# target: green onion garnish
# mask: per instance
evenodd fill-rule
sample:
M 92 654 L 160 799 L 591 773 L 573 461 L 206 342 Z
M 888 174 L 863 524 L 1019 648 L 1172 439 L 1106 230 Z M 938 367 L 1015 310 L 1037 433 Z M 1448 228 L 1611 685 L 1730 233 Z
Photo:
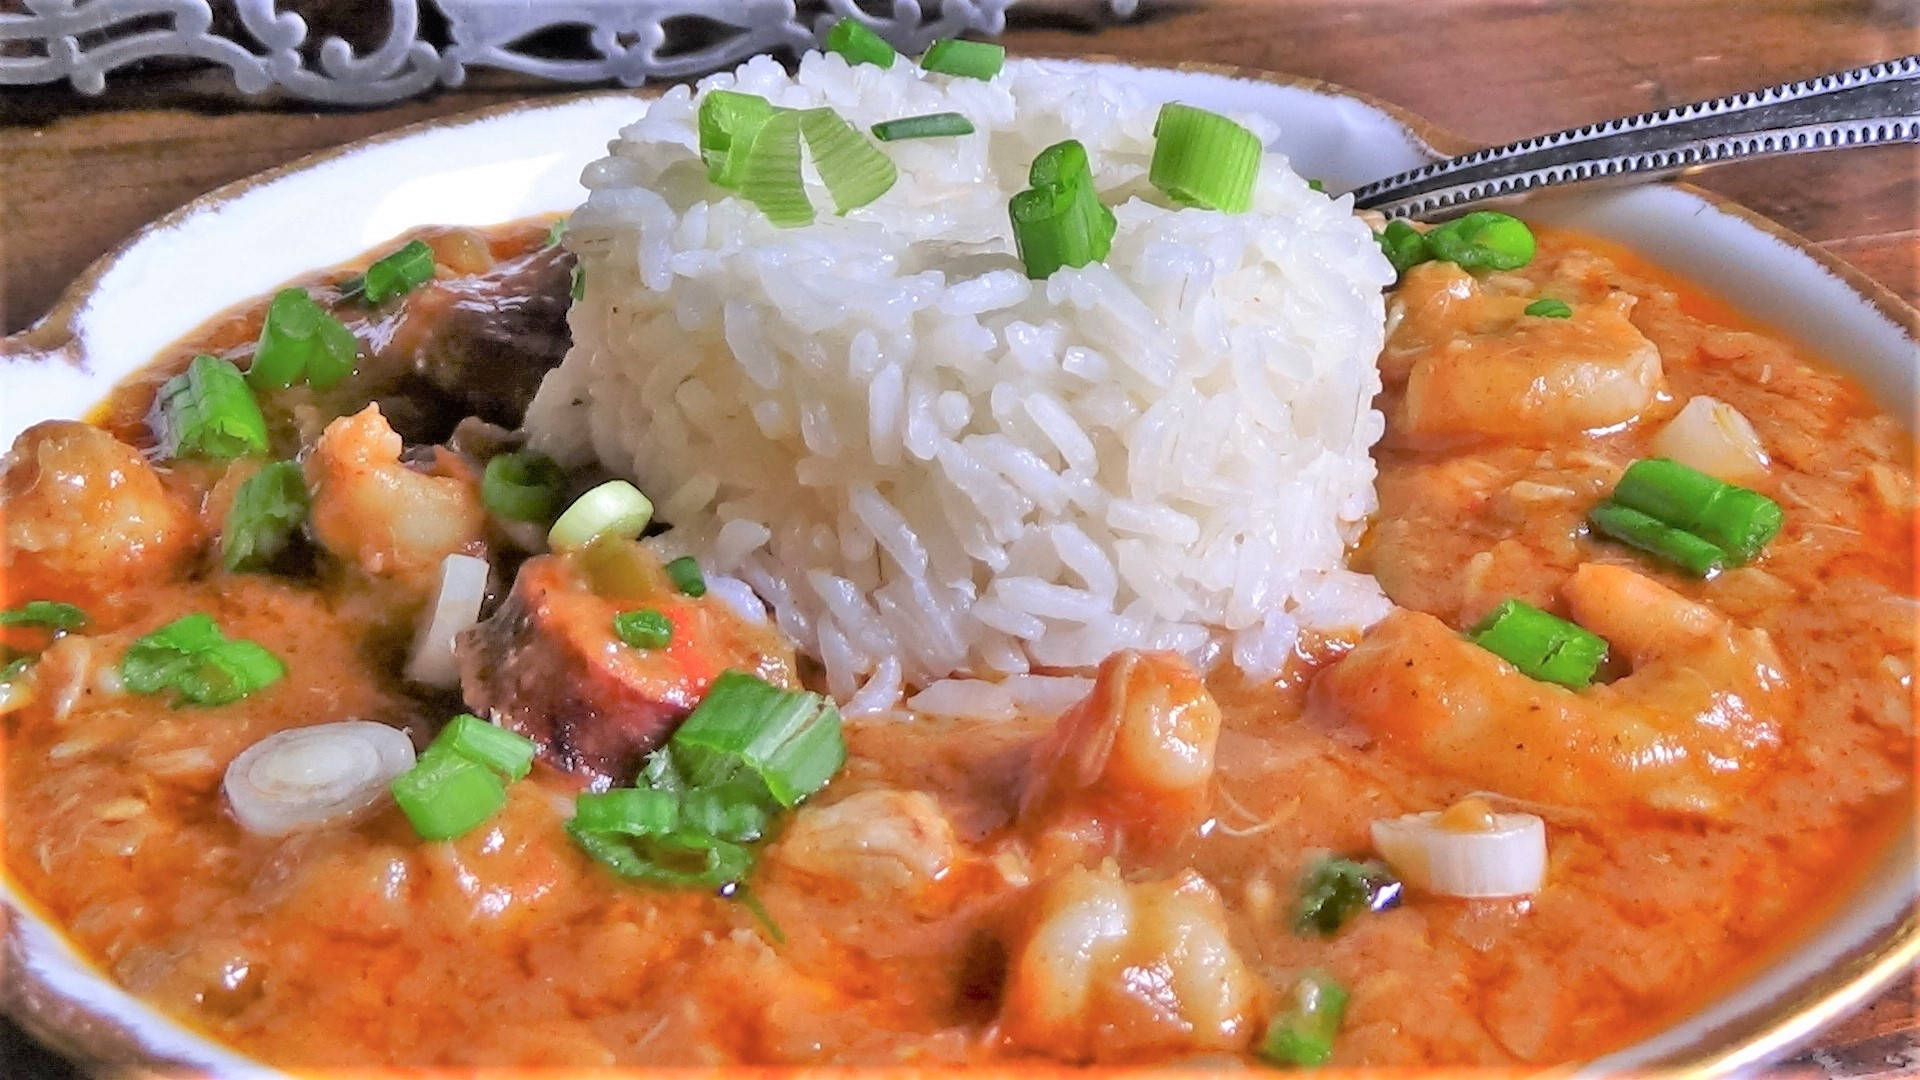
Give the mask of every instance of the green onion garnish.
M 1009 207 L 1017 249 L 1030 278 L 1045 279 L 1062 267 L 1080 267 L 1107 257 L 1116 225 L 1112 211 L 1098 200 L 1084 146 L 1075 140 L 1068 140 L 1050 147 L 1037 156 L 1030 170 L 1030 188 L 1013 196 Z
M 1388 223 L 1382 232 L 1376 235 L 1376 241 L 1399 276 L 1404 276 L 1412 267 L 1432 260 L 1433 255 L 1427 243 L 1425 235 L 1404 220 L 1395 220 Z
M 522 779 L 529 773 L 538 747 L 531 739 L 470 714 L 455 715 L 438 733 L 432 746 L 444 748 L 485 765 L 509 781 Z
M 309 497 L 300 465 L 292 460 L 268 464 L 245 481 L 238 490 L 225 518 L 221 534 L 222 561 L 228 572 L 257 569 L 270 563 L 286 548 L 294 532 L 306 518 L 309 510 Z
M 689 830 L 637 836 L 581 828 L 574 819 L 567 823 L 567 832 L 586 853 L 625 878 L 661 885 L 717 887 L 737 882 L 745 878 L 753 865 L 754 855 L 739 844 Z
M 771 809 L 759 799 L 758 784 L 751 786 L 739 785 L 714 789 L 698 789 L 685 792 L 680 801 L 681 827 L 736 842 L 752 842 L 762 838 L 772 818 Z
M 663 649 L 672 642 L 673 625 L 666 615 L 652 608 L 618 613 L 613 620 L 614 633 L 628 646 L 641 649 Z
M 735 190 L 744 172 L 747 155 L 755 138 L 777 110 L 764 97 L 727 90 L 712 90 L 702 100 L 698 114 L 699 147 L 711 182 Z
M 806 194 L 801 171 L 800 113 L 780 109 L 765 121 L 748 148 L 739 181 L 738 192 L 761 210 L 775 226 L 785 228 L 807 225 L 814 221 L 814 209 Z
M 902 118 L 875 123 L 871 128 L 872 136 L 883 142 L 933 137 L 959 136 L 973 133 L 975 128 L 971 121 L 960 113 L 944 112 Z
M 58 631 L 75 631 L 85 628 L 91 620 L 82 609 L 69 603 L 34 599 L 15 609 L 0 610 L 0 627 L 29 626 L 43 627 Z
M 633 485 L 623 480 L 610 480 L 591 489 L 575 500 L 552 525 L 548 535 L 549 545 L 558 551 L 583 548 L 602 537 L 637 538 L 650 522 L 653 508 L 651 502 Z
M 1438 226 L 1425 234 L 1425 239 L 1435 258 L 1453 263 L 1469 270 L 1487 269 L 1504 271 L 1521 268 L 1531 261 L 1535 254 L 1536 242 L 1531 230 L 1517 218 L 1496 211 L 1477 211 Z
M 1605 640 L 1570 622 L 1515 599 L 1508 599 L 1468 632 L 1471 639 L 1536 680 L 1551 682 L 1576 690 L 1589 685 L 1608 651 Z
M 702 702 L 671 738 L 672 757 L 690 786 L 698 788 L 737 784 L 756 777 L 780 807 L 791 807 L 821 788 L 845 762 L 846 750 L 837 709 L 819 694 L 783 690 L 751 675 L 729 670 L 716 679 Z
M 531 449 L 497 455 L 489 460 L 482 477 L 481 488 L 482 501 L 488 510 L 508 520 L 545 523 L 551 521 L 566 483 L 566 477 L 559 465 L 546 455 Z
M 1149 172 L 1149 182 L 1182 204 L 1233 213 L 1249 210 L 1263 148 L 1255 134 L 1224 116 L 1180 103 L 1163 104 L 1154 129 L 1156 142 Z
M 1612 495 L 1613 502 L 1647 515 L 1667 525 L 1695 535 L 1726 552 L 1732 565 L 1742 565 L 1752 560 L 1777 535 L 1783 523 L 1783 512 L 1775 501 L 1750 489 L 1733 485 L 1667 458 L 1637 460 L 1626 469 Z
M 1272 1018 L 1255 1053 L 1265 1061 L 1278 1065 L 1319 1066 L 1330 1058 L 1350 995 L 1326 973 L 1310 972 L 1301 977 L 1292 990 L 1290 1003 Z
M 1376 860 L 1359 861 L 1330 855 L 1314 864 L 1300 882 L 1294 925 L 1297 933 L 1332 937 L 1353 916 L 1364 910 L 1382 911 L 1397 905 L 1401 899 L 1402 884 L 1385 864 Z
M 576 262 L 570 272 L 569 291 L 570 299 L 576 301 L 583 300 L 585 293 L 584 267 Z
M 690 556 L 681 556 L 666 563 L 665 571 L 677 590 L 683 594 L 695 598 L 703 597 L 707 591 L 707 586 L 698 561 Z
M 991 81 L 1001 70 L 1005 59 L 1005 49 L 1002 45 L 951 38 L 933 40 L 920 57 L 920 66 L 924 71 Z
M 561 243 L 569 228 L 569 217 L 560 217 L 551 223 L 544 237 L 543 248 L 551 248 Z
M 1563 301 L 1553 298 L 1541 298 L 1527 305 L 1523 310 L 1523 315 L 1548 318 L 1566 319 L 1571 317 L 1572 309 Z
M 354 334 L 300 288 L 288 288 L 277 293 L 270 304 L 247 375 L 248 381 L 257 387 L 281 389 L 302 381 L 324 390 L 353 372 L 358 346 Z
M 812 108 L 799 113 L 799 129 L 816 170 L 834 202 L 837 213 L 843 214 L 872 202 L 891 188 L 897 180 L 897 169 L 891 160 L 848 122 L 830 108 Z
M 243 639 L 227 640 L 210 615 L 193 612 L 137 639 L 120 661 L 119 671 L 126 689 L 138 694 L 153 694 L 170 689 L 176 694 L 173 704 L 223 705 L 238 701 L 284 677 L 285 665 L 258 643 Z
M 243 376 L 230 362 L 205 354 L 194 357 L 185 372 L 164 382 L 156 395 L 155 425 L 162 454 L 170 458 L 191 457 L 230 459 L 269 450 L 265 419 Z
M 433 251 L 424 241 L 416 239 L 370 265 L 363 277 L 362 295 L 369 304 L 380 304 L 406 293 L 432 279 L 434 275 L 435 263 Z
M 477 827 L 504 806 L 507 798 L 503 779 L 496 770 L 456 751 L 439 745 L 437 741 L 418 757 L 414 765 L 391 782 L 392 797 L 421 837 L 431 842 L 455 839 Z
M 31 669 L 37 658 L 32 655 L 21 655 L 13 658 L 0 667 L 0 685 L 10 685 L 18 680 Z M 6 711 L 3 707 L 0 712 Z
M 897 53 L 888 42 L 856 19 L 850 17 L 839 20 L 826 34 L 823 49 L 840 55 L 850 64 L 872 64 L 884 69 L 892 67 Z
M 670 834 L 680 827 L 680 799 L 671 792 L 640 788 L 624 788 L 600 792 L 583 793 L 576 800 L 572 826 L 582 831 L 638 837 Z
M 1308 179 L 1306 182 L 1309 189 L 1317 193 L 1325 194 L 1326 189 L 1323 181 L 1319 179 Z
M 1594 507 L 1589 511 L 1588 520 L 1596 532 L 1673 563 L 1696 577 L 1707 577 L 1724 568 L 1728 555 L 1722 549 L 1695 535 L 1672 527 L 1647 514 L 1610 501 Z
M 390 791 L 422 839 L 439 842 L 463 835 L 495 814 L 506 802 L 505 784 L 527 776 L 537 749 L 534 741 L 469 714 L 459 714 L 447 723 L 410 769 L 393 780 Z

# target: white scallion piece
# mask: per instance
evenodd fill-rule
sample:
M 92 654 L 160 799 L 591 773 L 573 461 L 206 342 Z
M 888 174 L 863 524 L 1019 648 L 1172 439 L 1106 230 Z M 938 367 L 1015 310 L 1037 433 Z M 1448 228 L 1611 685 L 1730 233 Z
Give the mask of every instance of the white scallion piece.
M 230 809 L 241 826 L 254 834 L 276 836 L 350 817 L 384 797 L 392 780 L 415 764 L 415 750 L 406 733 L 378 722 L 348 720 L 279 732 L 251 746 L 232 761 L 226 771 L 223 785 Z
M 549 546 L 558 551 L 582 548 L 602 537 L 637 538 L 651 521 L 653 506 L 649 499 L 629 482 L 622 480 L 610 480 L 585 492 L 568 507 L 553 524 L 548 535 Z
M 1750 421 L 1735 408 L 1711 396 L 1699 395 L 1692 398 L 1650 441 L 1653 456 L 1665 457 L 1727 482 L 1745 485 L 1764 478 L 1770 469 L 1770 458 Z
M 441 688 L 453 688 L 459 684 L 459 671 L 453 648 L 456 636 L 477 622 L 484 599 L 489 571 L 487 560 L 461 554 L 450 554 L 443 559 L 435 593 L 424 611 L 404 673 L 408 681 Z
M 1430 811 L 1372 822 L 1371 831 L 1375 849 L 1405 882 L 1417 889 L 1441 895 L 1468 898 L 1491 898 L 1529 895 L 1538 891 L 1544 878 L 1546 863 L 1545 827 L 1541 818 L 1524 812 L 1491 814 L 1490 829 L 1463 830 L 1440 823 L 1441 812 Z

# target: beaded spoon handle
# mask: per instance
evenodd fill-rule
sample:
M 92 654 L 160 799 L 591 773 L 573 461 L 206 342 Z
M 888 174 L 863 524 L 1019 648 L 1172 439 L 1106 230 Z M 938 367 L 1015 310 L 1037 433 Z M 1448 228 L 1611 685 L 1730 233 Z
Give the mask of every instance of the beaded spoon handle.
M 1849 147 L 1920 141 L 1920 55 L 1909 55 L 1873 65 L 1552 133 L 1440 161 L 1353 189 L 1356 208 L 1380 211 L 1390 217 L 1422 217 L 1541 188 L 1586 182 L 1648 181 L 1734 160 Z

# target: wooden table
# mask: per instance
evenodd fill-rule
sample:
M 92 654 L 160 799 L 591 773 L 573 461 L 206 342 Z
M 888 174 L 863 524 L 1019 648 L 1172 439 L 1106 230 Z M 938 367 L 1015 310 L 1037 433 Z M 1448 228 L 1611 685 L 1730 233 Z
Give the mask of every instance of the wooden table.
M 1072 0 L 1047 0 L 1010 16 L 1006 43 L 1016 51 L 1107 54 L 1156 62 L 1199 60 L 1315 76 L 1397 102 L 1468 138 L 1489 143 L 1920 51 L 1915 4 L 1897 0 L 1244 0 L 1146 0 L 1135 24 L 1099 29 L 1071 18 Z M 6 91 L 0 102 L 0 329 L 11 332 L 37 319 L 78 271 L 143 223 L 220 184 L 312 151 L 417 120 L 551 90 L 514 79 L 478 77 L 461 91 L 370 113 L 241 110 L 207 91 L 217 85 L 202 77 L 149 82 L 90 101 L 62 91 Z M 1746 203 L 1856 264 L 1914 303 L 1920 295 L 1920 149 L 1890 148 L 1726 166 L 1703 175 L 1702 185 Z M 1908 981 L 1829 1033 L 1792 1065 L 1796 1071 L 1825 1076 L 1889 1075 L 1920 1070 L 1920 1036 L 1914 984 Z M 10 1076 L 58 1075 L 56 1065 L 14 1037 L 0 1043 L 0 1073 Z

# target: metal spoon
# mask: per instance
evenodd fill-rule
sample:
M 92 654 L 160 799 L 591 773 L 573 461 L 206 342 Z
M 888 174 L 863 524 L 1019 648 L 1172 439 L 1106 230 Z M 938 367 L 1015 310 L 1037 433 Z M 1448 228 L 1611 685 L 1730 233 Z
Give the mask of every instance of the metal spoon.
M 1837 148 L 1920 141 L 1920 55 L 1910 55 L 1865 67 L 1560 131 L 1444 160 L 1358 187 L 1353 192 L 1356 208 L 1377 210 L 1391 217 L 1422 217 L 1545 187 L 1587 182 L 1647 181 L 1729 161 Z

